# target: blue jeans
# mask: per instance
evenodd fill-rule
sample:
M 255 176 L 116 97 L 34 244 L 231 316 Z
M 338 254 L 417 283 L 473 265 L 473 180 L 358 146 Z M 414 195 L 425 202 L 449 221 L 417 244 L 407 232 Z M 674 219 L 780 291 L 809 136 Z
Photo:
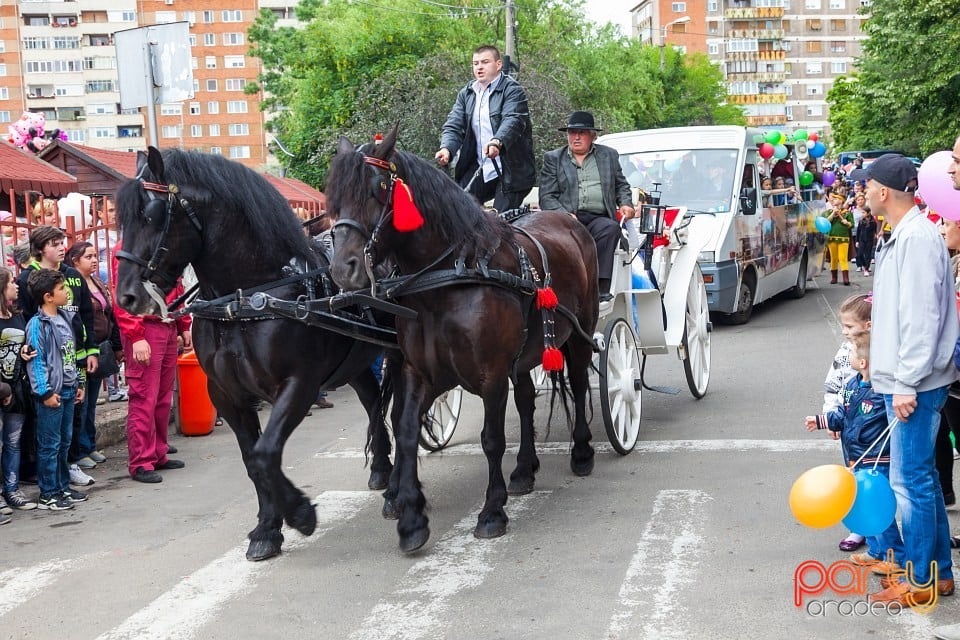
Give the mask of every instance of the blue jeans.
M 895 562 L 902 565 L 904 561 L 904 546 L 896 520 L 895 518 L 886 530 L 876 536 L 866 536 L 865 539 L 868 546 L 868 553 L 873 557 L 880 560 L 886 560 L 889 549 L 893 551 Z M 890 474 L 890 468 L 888 464 L 879 464 L 875 467 L 877 472 L 888 478 Z M 866 464 L 862 463 L 857 470 L 874 468 L 872 463 Z
M 2 412 L 2 458 L 0 458 L 0 467 L 2 467 L 2 487 L 3 493 L 8 494 L 14 492 L 19 488 L 20 444 L 22 429 L 26 418 L 25 414 Z
M 41 496 L 59 495 L 69 489 L 69 468 L 67 458 L 71 440 L 74 409 L 75 387 L 62 390 L 60 395 L 61 401 L 59 407 L 48 407 L 35 396 L 37 441 L 37 475 Z
M 78 458 L 88 456 L 96 450 L 96 419 L 97 401 L 102 388 L 103 378 L 91 374 L 87 379 L 85 400 L 79 407 L 81 414 L 77 440 Z
M 917 406 L 906 422 L 902 422 L 892 430 L 890 446 L 891 461 L 890 478 L 901 515 L 905 563 L 912 563 L 912 571 L 908 571 L 908 577 L 914 585 L 920 586 L 930 582 L 932 565 L 936 568 L 939 580 L 953 579 L 949 527 L 943 496 L 935 465 L 935 444 L 940 422 L 940 411 L 946 401 L 948 386 L 916 394 Z M 893 395 L 884 395 L 888 420 L 894 420 Z

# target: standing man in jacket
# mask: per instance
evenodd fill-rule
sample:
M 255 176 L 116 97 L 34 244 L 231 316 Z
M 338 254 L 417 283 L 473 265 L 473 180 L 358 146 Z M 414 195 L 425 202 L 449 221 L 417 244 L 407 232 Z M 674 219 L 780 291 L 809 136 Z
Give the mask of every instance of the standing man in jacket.
M 573 213 L 587 228 L 597 245 L 599 283 L 602 302 L 611 299 L 610 289 L 615 251 L 621 235 L 619 218 L 631 218 L 635 215 L 630 185 L 623 174 L 616 149 L 593 143 L 599 131 L 591 112 L 579 111 L 571 114 L 567 126 L 558 129 L 567 133 L 568 144 L 545 154 L 540 174 L 539 203 L 542 210 L 557 210 Z
M 884 217 L 892 227 L 891 237 L 877 252 L 874 280 L 870 374 L 875 391 L 883 393 L 889 422 L 898 421 L 891 434 L 890 447 L 891 464 L 890 479 L 901 515 L 906 576 L 894 574 L 884 590 L 870 596 L 870 602 L 897 602 L 902 606 L 934 606 L 938 597 L 954 593 L 949 527 L 943 496 L 935 465 L 935 442 L 948 389 L 958 376 L 951 356 L 959 334 L 956 296 L 947 248 L 936 227 L 919 210 L 913 201 L 918 184 L 918 173 L 911 160 L 899 154 L 885 154 L 867 168 L 866 202 L 872 211 Z
M 518 207 L 535 184 L 535 163 L 531 122 L 526 93 L 519 83 L 501 71 L 503 64 L 499 50 L 491 45 L 483 45 L 473 52 L 472 65 L 475 79 L 460 91 L 442 129 L 441 147 L 434 157 L 440 166 L 447 166 L 459 151 L 460 156 L 455 169 L 454 179 L 481 203 L 494 198 L 494 208 L 501 212 Z

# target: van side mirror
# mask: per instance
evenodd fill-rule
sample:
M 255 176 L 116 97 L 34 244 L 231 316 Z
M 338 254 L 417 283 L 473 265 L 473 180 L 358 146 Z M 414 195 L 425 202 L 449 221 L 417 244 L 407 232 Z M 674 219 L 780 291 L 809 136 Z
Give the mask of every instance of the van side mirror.
M 740 210 L 743 215 L 755 215 L 757 208 L 757 190 L 753 187 L 743 187 L 741 190 L 739 199 L 740 203 Z

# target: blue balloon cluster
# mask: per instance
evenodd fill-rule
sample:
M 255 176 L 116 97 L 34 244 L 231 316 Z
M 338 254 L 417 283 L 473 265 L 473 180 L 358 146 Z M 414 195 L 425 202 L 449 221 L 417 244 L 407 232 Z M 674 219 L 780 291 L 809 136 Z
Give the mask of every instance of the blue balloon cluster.
M 809 146 L 808 147 L 807 151 L 810 157 L 815 158 L 819 158 L 825 155 L 826 151 L 826 147 L 823 143 L 818 140 L 818 141 Z

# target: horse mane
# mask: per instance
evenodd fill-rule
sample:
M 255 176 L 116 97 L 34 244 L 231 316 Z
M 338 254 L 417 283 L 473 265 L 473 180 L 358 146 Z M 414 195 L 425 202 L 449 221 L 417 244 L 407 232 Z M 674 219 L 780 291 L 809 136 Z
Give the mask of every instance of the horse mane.
M 278 255 L 311 256 L 308 240 L 285 198 L 260 174 L 241 164 L 227 159 L 220 155 L 166 148 L 162 153 L 164 164 L 164 181 L 177 185 L 202 217 L 202 209 L 219 211 L 225 216 L 238 216 L 248 224 L 253 236 Z M 141 201 L 144 196 L 136 180 L 131 180 L 117 192 L 117 204 L 121 228 L 131 224 L 144 224 L 140 220 Z M 230 220 L 225 224 L 236 225 L 240 220 Z M 212 224 L 208 218 L 204 224 Z
M 399 175 L 411 189 L 415 203 L 424 216 L 427 227 L 449 245 L 461 247 L 469 254 L 482 255 L 494 252 L 509 234 L 508 226 L 496 216 L 485 212 L 473 196 L 466 193 L 447 175 L 412 153 L 397 151 L 392 159 L 397 166 Z M 339 153 L 332 162 L 326 192 L 332 203 L 348 202 L 361 211 L 366 200 L 371 196 L 370 178 L 363 160 L 364 154 L 358 153 Z

